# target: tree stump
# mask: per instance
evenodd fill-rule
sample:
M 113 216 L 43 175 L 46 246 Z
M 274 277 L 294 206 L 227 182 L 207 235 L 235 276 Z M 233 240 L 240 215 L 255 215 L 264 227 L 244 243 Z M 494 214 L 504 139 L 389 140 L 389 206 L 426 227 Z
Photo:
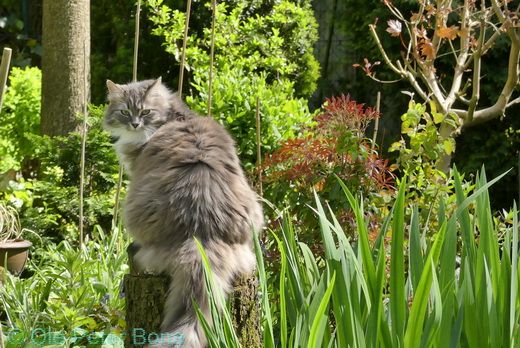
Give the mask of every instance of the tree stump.
M 164 275 L 154 275 L 141 272 L 132 258 L 137 250 L 132 243 L 127 250 L 129 258 L 130 272 L 124 276 L 124 290 L 126 302 L 126 323 L 125 348 L 143 347 L 147 340 L 153 340 L 160 337 L 160 326 L 163 314 L 163 309 L 171 277 Z M 260 303 L 258 299 L 258 281 L 255 276 L 245 277 L 238 278 L 234 289 L 230 295 L 231 315 L 236 332 L 242 347 L 261 348 L 262 344 L 260 328 Z
M 258 348 L 262 347 L 262 337 L 260 329 L 260 302 L 258 296 L 259 285 L 257 277 L 254 275 L 249 276 L 244 276 L 238 279 L 230 296 L 230 312 L 236 333 L 243 348 Z

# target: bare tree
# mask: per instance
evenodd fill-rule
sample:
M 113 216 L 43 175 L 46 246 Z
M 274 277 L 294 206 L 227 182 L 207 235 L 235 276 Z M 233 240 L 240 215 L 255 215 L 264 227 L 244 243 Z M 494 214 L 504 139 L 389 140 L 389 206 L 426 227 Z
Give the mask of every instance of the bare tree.
M 466 0 L 462 1 L 442 0 L 417 0 L 419 10 L 407 19 L 390 0 L 384 0 L 385 4 L 397 19 L 389 21 L 386 31 L 391 35 L 400 39 L 404 49 L 399 60 L 392 61 L 383 45 L 374 23 L 370 26 L 370 30 L 386 63 L 395 73 L 408 80 L 415 91 L 424 101 L 435 103 L 436 109 L 446 115 L 451 113 L 457 120 L 456 124 L 442 123 L 438 131 L 443 138 L 455 137 L 463 128 L 479 124 L 504 115 L 506 108 L 516 103 L 520 102 L 520 98 L 512 98 L 519 82 L 520 24 L 518 17 L 519 7 L 512 9 L 508 7 L 512 5 L 511 0 Z M 507 64 L 507 77 L 497 98 L 491 106 L 479 107 L 481 84 L 481 72 L 482 58 L 494 45 L 500 36 L 506 36 L 509 47 L 509 58 L 507 62 L 494 62 L 495 65 Z M 442 55 L 452 57 L 453 72 L 440 69 L 439 59 Z M 449 168 L 451 157 L 446 153 L 438 163 L 438 168 L 446 172 Z M 375 79 L 373 68 L 378 62 L 371 64 L 366 58 L 363 70 L 371 77 Z M 441 73 L 451 75 L 450 79 L 440 79 Z
M 89 100 L 90 80 L 90 0 L 43 0 L 43 7 L 42 96 L 41 128 L 43 133 L 50 136 L 65 135 L 76 130 L 79 124 L 77 115 L 83 113 L 85 102 Z

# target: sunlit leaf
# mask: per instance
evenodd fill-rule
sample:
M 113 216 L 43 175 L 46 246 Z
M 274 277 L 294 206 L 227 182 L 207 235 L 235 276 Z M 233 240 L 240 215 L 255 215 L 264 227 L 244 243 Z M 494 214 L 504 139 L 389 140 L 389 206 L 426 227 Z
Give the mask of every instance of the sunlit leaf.
M 402 25 L 400 21 L 396 20 L 390 20 L 387 22 L 389 27 L 385 30 L 392 35 L 392 36 L 397 37 L 401 34 L 402 30 Z
M 459 31 L 459 27 L 457 26 L 453 26 L 449 27 L 443 27 L 437 30 L 436 31 L 436 35 L 442 38 L 453 40 L 457 38 L 457 35 Z
M 453 142 L 449 140 L 445 140 L 443 144 L 444 146 L 445 151 L 447 155 L 451 155 L 453 152 L 455 148 L 454 144 Z
M 419 45 L 420 54 L 425 57 L 426 60 L 432 60 L 436 57 L 435 49 L 430 39 L 423 39 Z

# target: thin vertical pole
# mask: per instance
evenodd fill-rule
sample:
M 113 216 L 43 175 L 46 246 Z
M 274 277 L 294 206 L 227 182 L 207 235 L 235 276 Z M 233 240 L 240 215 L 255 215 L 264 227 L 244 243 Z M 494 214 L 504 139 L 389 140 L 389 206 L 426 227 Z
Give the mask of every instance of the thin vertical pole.
M 184 36 L 182 53 L 181 58 L 181 62 L 179 74 L 179 78 L 178 93 L 181 98 L 182 96 L 183 80 L 184 74 L 184 70 L 186 54 L 187 39 L 188 35 L 189 28 L 189 24 L 191 9 L 191 0 L 188 0 L 187 5 L 186 14 L 186 18 Z
M 3 101 L 4 94 L 7 81 L 12 52 L 12 48 L 4 48 L 3 50 L 2 59 L 0 65 L 0 112 L 1 112 Z
M 138 52 L 139 40 L 140 22 L 140 18 L 141 0 L 138 0 L 137 4 L 135 24 L 134 48 L 133 63 L 133 82 L 137 82 L 137 74 Z
M 141 0 L 138 0 L 137 4 L 136 13 L 135 23 L 134 44 L 133 67 L 133 74 L 132 81 L 135 82 L 137 81 L 137 75 L 138 53 L 139 40 L 140 22 L 140 18 Z M 118 216 L 120 197 L 120 192 L 122 187 L 123 173 L 123 166 L 120 162 L 119 168 L 118 179 L 116 191 L 114 210 L 113 217 L 113 227 L 116 227 L 118 222 Z
M 84 43 L 84 57 L 83 65 L 84 69 L 83 84 L 84 93 L 83 110 L 82 135 L 81 153 L 80 166 L 80 187 L 79 210 L 79 219 L 80 245 L 83 245 L 84 241 L 84 192 L 85 170 L 85 155 L 86 149 L 87 127 L 87 116 L 88 112 L 87 97 L 87 80 L 86 61 L 87 43 Z
M 377 117 L 375 121 L 374 132 L 372 142 L 374 144 L 376 143 L 377 133 L 378 135 L 379 123 L 379 117 Z M 379 90 L 377 93 L 376 110 L 376 111 L 379 115 L 380 109 L 380 103 L 381 93 Z
M 213 81 L 213 76 L 214 54 L 214 45 L 215 37 L 216 15 L 216 0 L 212 0 L 212 9 L 213 13 L 212 22 L 211 36 L 210 57 L 209 78 L 208 95 L 208 99 L 207 112 L 208 116 L 211 116 L 212 93 Z
M 262 161 L 261 150 L 261 130 L 260 109 L 260 100 L 258 96 L 256 99 L 256 123 L 257 157 L 257 165 L 260 166 Z M 262 173 L 260 169 L 258 173 L 259 187 L 259 192 L 261 197 L 264 197 L 263 196 Z

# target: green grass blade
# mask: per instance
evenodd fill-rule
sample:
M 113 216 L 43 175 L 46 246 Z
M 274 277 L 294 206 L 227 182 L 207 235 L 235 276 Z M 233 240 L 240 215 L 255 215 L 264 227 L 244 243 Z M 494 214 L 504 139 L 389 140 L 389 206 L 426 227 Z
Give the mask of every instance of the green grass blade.
M 307 347 L 310 348 L 318 347 L 322 346 L 322 339 L 324 334 L 323 330 L 328 330 L 328 326 L 329 318 L 327 309 L 330 307 L 328 306 L 331 294 L 334 287 L 336 277 L 336 273 L 334 271 L 329 283 L 326 291 L 322 298 L 317 311 L 315 313 L 310 332 L 309 339 Z
M 198 240 L 194 238 L 201 254 L 202 260 L 203 270 L 207 293 L 210 306 L 212 322 L 211 326 L 194 300 L 192 302 L 202 326 L 210 347 L 214 348 L 219 347 L 239 347 L 241 346 L 233 326 L 229 311 L 224 304 L 226 303 L 222 289 L 216 286 L 213 277 L 208 259 L 203 247 Z
M 438 232 L 434 243 L 426 260 L 424 269 L 417 289 L 415 293 L 406 331 L 404 341 L 404 348 L 415 348 L 419 346 L 423 332 L 423 326 L 427 308 L 428 306 L 428 299 L 433 279 L 432 271 L 435 267 L 439 259 L 442 246 L 446 232 L 446 220 Z
M 512 347 L 516 346 L 520 343 L 515 340 L 514 330 L 518 330 L 517 325 L 518 312 L 516 302 L 517 304 L 518 286 L 518 232 L 519 234 L 518 215 L 517 205 L 516 202 L 513 205 L 513 225 L 511 231 L 512 235 L 511 256 L 512 261 L 511 282 L 510 292 L 509 325 L 509 329 L 510 343 Z
M 266 273 L 262 253 L 262 249 L 260 245 L 259 238 L 257 231 L 254 231 L 254 245 L 255 253 L 257 261 L 258 269 L 258 274 L 260 282 L 260 287 L 262 295 L 261 299 L 263 319 L 262 323 L 263 329 L 263 343 L 265 348 L 273 348 L 276 346 L 274 338 L 273 329 L 273 319 L 271 313 L 271 307 L 269 302 L 268 293 L 269 295 L 268 289 Z
M 421 246 L 421 240 L 419 224 L 419 213 L 417 205 L 414 205 L 411 218 L 411 224 L 409 234 L 409 269 L 411 280 L 413 290 L 417 289 L 419 283 L 420 277 L 423 271 L 424 266 L 423 253 Z
M 365 223 L 364 217 L 357 201 L 339 177 L 337 179 L 343 190 L 353 211 L 355 214 L 358 231 L 359 244 L 361 249 L 361 255 L 363 260 L 363 264 L 366 277 L 366 281 L 369 288 L 372 303 L 378 296 L 376 284 L 377 284 L 375 273 L 375 268 L 370 249 L 370 245 L 368 239 L 368 234 Z
M 424 332 L 422 336 L 421 343 L 421 347 L 434 347 L 434 343 L 436 336 L 439 331 L 442 320 L 443 312 L 443 305 L 441 292 L 440 287 L 435 268 L 432 263 L 432 285 L 431 289 L 432 299 L 432 311 L 427 318 L 425 327 Z
M 405 272 L 404 265 L 404 206 L 406 183 L 406 178 L 403 178 L 402 182 L 399 188 L 394 210 L 392 229 L 392 239 L 390 269 L 390 306 L 392 325 L 392 329 L 394 342 L 393 343 L 394 347 L 398 347 L 402 345 L 404 335 L 407 316 L 407 297 L 405 293 L 405 281 L 404 276 Z
M 280 315 L 279 319 L 280 323 L 280 347 L 284 348 L 287 347 L 287 332 L 288 328 L 287 321 L 287 314 L 286 291 L 285 286 L 287 279 L 287 259 L 284 246 L 278 237 L 273 232 L 273 237 L 274 237 L 278 245 L 280 253 L 281 263 L 281 267 L 279 283 L 279 291 Z

